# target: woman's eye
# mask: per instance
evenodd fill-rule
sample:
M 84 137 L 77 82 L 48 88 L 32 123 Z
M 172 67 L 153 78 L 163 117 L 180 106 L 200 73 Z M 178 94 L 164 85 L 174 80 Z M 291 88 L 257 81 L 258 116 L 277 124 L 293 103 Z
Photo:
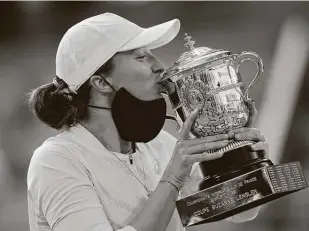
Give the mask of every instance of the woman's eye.
M 146 57 L 146 55 L 141 55 L 136 58 L 139 60 L 144 60 Z

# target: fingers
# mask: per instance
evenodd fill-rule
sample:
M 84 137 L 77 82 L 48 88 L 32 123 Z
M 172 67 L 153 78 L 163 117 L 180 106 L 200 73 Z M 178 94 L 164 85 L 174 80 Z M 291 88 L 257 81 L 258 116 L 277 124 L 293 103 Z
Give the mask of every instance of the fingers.
M 185 146 L 188 147 L 204 143 L 209 142 L 221 141 L 228 140 L 229 136 L 228 134 L 218 134 L 218 135 L 203 137 L 197 139 L 187 140 L 183 140 L 184 143 L 185 141 Z
M 217 159 L 221 158 L 224 154 L 224 152 L 223 151 L 219 151 L 221 152 L 209 153 L 205 152 L 201 154 L 188 155 L 184 155 L 185 159 L 188 164 L 192 164 L 196 162 L 208 161 Z M 251 149 L 254 151 L 264 151 L 265 157 L 268 158 L 269 158 L 268 152 L 269 148 L 269 144 L 266 142 L 259 142 L 251 146 Z
M 261 135 L 260 131 L 256 128 L 252 128 L 242 127 L 244 128 L 240 128 L 232 130 L 228 133 L 230 139 L 233 138 L 236 140 L 247 140 L 256 141 L 260 141 L 264 142 L 265 141 L 265 137 L 262 135 Z
M 184 148 L 184 153 L 188 155 L 194 154 L 197 153 L 201 153 L 206 151 L 220 148 L 225 147 L 228 143 L 230 141 L 224 140 L 226 141 L 220 141 L 205 143 L 198 144 L 187 148 Z
M 183 125 L 183 126 L 180 131 L 179 139 L 187 139 L 189 138 L 189 134 L 191 130 L 192 126 L 194 122 L 197 117 L 198 113 L 198 109 L 195 109 L 194 111 L 190 113 L 190 114 L 187 118 Z
M 264 151 L 266 159 L 267 158 L 269 158 L 269 144 L 266 142 L 259 142 L 251 146 L 252 151 Z
M 245 127 L 252 127 L 257 117 L 257 110 L 255 104 L 256 103 L 252 100 L 250 99 L 247 101 L 246 102 L 249 109 L 249 116 L 247 124 L 246 123 Z
M 246 140 L 255 141 L 259 142 L 260 141 L 264 142 L 265 141 L 265 137 L 259 133 L 253 132 L 242 132 L 244 133 L 239 133 L 234 136 L 234 139 L 237 140 Z
M 191 155 L 187 155 L 185 156 L 187 163 L 192 164 L 196 162 L 208 161 L 218 159 L 222 157 L 224 153 L 222 152 L 217 152 L 215 153 L 206 153 Z
M 253 132 L 260 133 L 260 130 L 256 128 L 251 128 L 253 127 L 249 128 L 247 127 L 243 127 L 241 128 L 237 128 L 230 131 L 229 131 L 228 135 L 229 133 L 229 137 L 232 133 L 234 135 L 238 133 L 249 132 Z

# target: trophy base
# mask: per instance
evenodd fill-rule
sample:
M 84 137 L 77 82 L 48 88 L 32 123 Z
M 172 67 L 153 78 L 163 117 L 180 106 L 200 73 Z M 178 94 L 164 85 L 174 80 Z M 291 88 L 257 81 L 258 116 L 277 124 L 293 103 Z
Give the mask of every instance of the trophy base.
M 283 164 L 275 165 L 268 159 L 264 158 L 265 154 L 261 151 L 251 151 L 252 142 L 240 141 L 231 141 L 228 146 L 223 148 L 225 152 L 222 158 L 210 161 L 201 162 L 199 165 L 204 179 L 199 183 L 197 192 L 176 201 L 176 206 L 184 227 L 217 221 L 221 220 L 271 201 L 291 193 L 304 189 L 308 187 L 307 183 L 299 162 L 291 162 Z
M 200 191 L 183 198 L 176 201 L 176 206 L 183 225 L 185 227 L 197 225 L 221 220 L 271 201 L 297 191 L 302 190 L 308 187 L 306 180 L 299 162 L 291 162 L 283 164 L 273 165 L 268 159 L 263 159 L 250 164 L 251 171 L 248 172 L 249 166 L 236 174 L 232 172 L 230 172 L 228 181 L 227 176 L 223 177 L 209 177 L 204 179 L 200 185 Z
M 204 189 L 239 176 L 263 167 L 269 166 L 274 164 L 269 159 L 265 159 L 263 151 L 252 151 L 250 147 L 255 142 L 249 141 L 232 141 L 226 147 L 220 148 L 224 151 L 224 155 L 222 158 L 210 161 L 201 162 L 199 165 L 204 179 L 199 186 L 199 191 Z M 211 152 L 217 151 L 216 149 Z

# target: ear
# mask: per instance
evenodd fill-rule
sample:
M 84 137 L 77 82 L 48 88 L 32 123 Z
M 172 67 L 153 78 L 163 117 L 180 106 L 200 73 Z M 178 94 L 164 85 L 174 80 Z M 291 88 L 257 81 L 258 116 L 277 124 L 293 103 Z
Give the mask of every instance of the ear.
M 104 93 L 108 93 L 113 92 L 113 90 L 105 81 L 102 77 L 98 75 L 95 75 L 90 78 L 90 85 L 94 88 L 100 92 Z M 107 79 L 106 77 L 107 82 L 108 80 L 111 85 L 111 79 L 109 78 Z

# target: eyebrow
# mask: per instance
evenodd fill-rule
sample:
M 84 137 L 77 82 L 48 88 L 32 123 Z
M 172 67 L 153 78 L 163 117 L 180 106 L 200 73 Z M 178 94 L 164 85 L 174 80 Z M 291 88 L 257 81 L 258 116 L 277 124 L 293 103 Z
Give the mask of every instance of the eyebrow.
M 144 48 L 139 48 L 132 50 L 132 54 L 136 54 L 142 52 L 149 53 L 149 51 Z
M 139 48 L 131 50 L 130 50 L 122 52 L 120 52 L 128 55 L 138 55 L 140 53 L 144 53 L 151 54 L 151 53 L 150 51 L 145 49 L 146 48 Z

